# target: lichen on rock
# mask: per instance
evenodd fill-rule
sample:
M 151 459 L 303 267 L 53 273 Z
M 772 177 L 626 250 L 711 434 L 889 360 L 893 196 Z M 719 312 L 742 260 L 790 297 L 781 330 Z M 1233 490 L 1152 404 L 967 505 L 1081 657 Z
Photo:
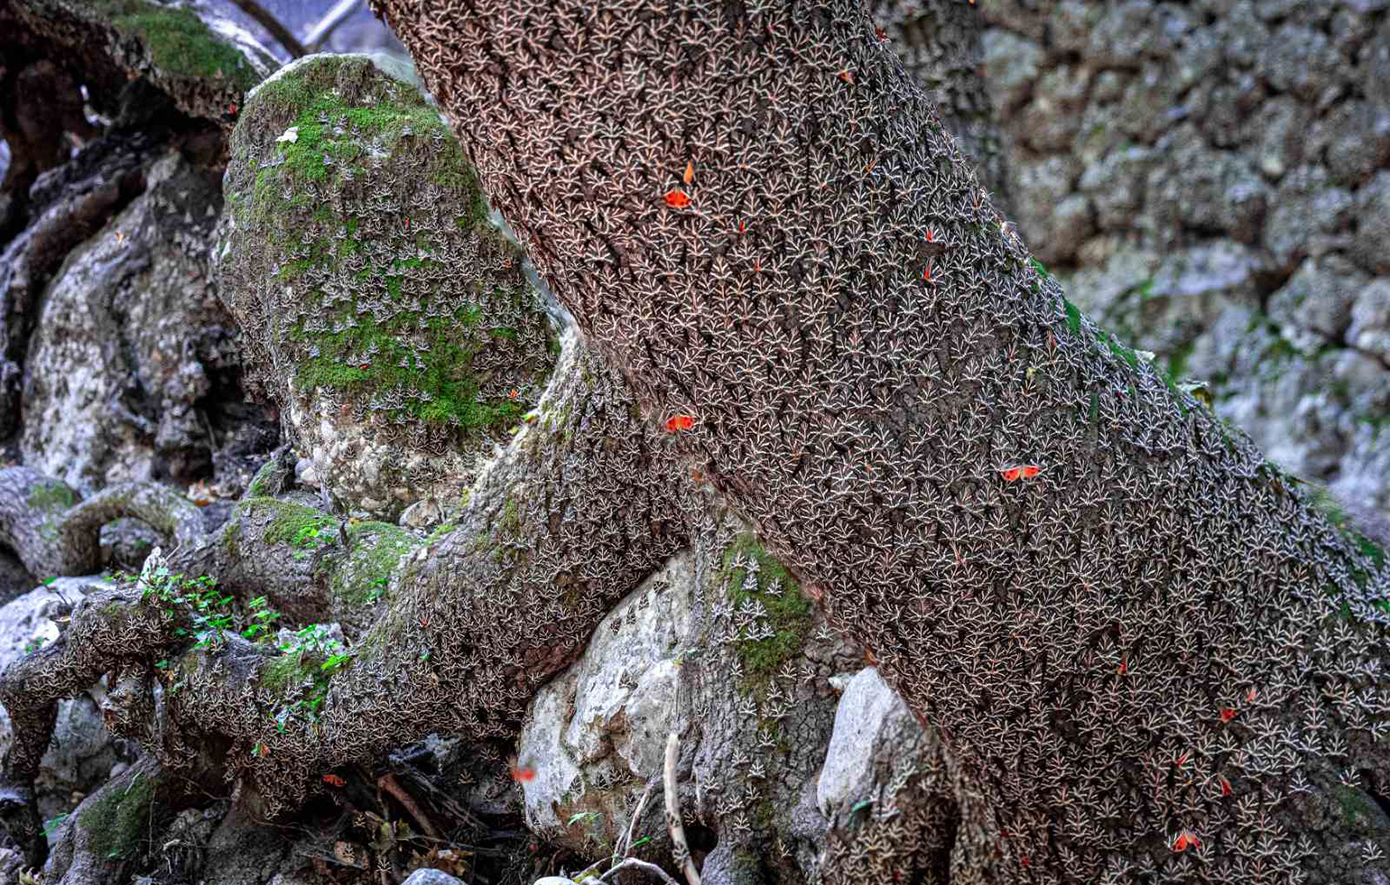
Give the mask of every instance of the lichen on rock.
M 394 518 L 408 505 L 427 496 L 458 503 L 475 473 L 477 456 L 490 451 L 536 402 L 554 363 L 555 337 L 536 293 L 523 276 L 521 252 L 489 223 L 487 203 L 461 150 L 408 71 L 380 56 L 311 56 L 286 67 L 252 92 L 233 136 L 225 187 L 228 203 L 216 248 L 223 298 L 241 322 L 255 384 L 279 405 L 288 435 L 308 458 L 319 481 L 355 515 Z

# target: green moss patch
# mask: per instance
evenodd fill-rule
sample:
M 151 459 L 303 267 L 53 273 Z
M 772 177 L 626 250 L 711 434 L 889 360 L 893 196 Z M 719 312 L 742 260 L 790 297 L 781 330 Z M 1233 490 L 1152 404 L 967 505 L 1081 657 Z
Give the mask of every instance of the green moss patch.
M 352 604 L 365 604 L 374 602 L 384 594 L 392 574 L 402 558 L 416 549 L 422 543 L 403 529 L 383 522 L 370 521 L 350 525 L 347 530 L 352 550 L 344 566 L 336 571 L 330 583 L 334 595 Z
M 257 196 L 266 197 L 260 186 L 265 182 L 283 188 L 331 179 L 341 185 L 345 173 L 366 173 L 365 164 L 372 149 L 393 153 L 403 137 L 419 140 L 443 138 L 444 149 L 426 159 L 415 173 L 462 195 L 467 211 L 458 217 L 459 228 L 488 227 L 486 202 L 475 173 L 439 114 L 411 85 L 391 80 L 390 98 L 369 106 L 347 103 L 332 90 L 337 77 L 362 78 L 373 65 L 367 60 L 326 57 L 306 63 L 291 74 L 274 79 L 255 92 L 252 108 L 258 117 L 289 119 L 295 138 L 277 143 L 284 164 L 261 170 L 257 176 Z M 356 232 L 357 220 L 350 222 L 349 234 Z M 283 206 L 284 199 L 271 197 L 270 202 Z M 262 205 L 261 210 L 272 211 L 275 205 Z
M 480 400 L 479 396 L 483 380 L 471 367 L 483 348 L 467 330 L 479 323 L 478 311 L 460 306 L 444 316 L 425 318 L 415 311 L 402 311 L 380 323 L 370 315 L 357 315 L 353 308 L 342 307 L 332 313 L 329 321 L 345 326 L 341 331 L 308 332 L 301 320 L 291 333 L 315 344 L 321 354 L 306 361 L 296 373 L 296 381 L 305 388 L 323 386 L 345 389 L 362 395 L 399 393 L 407 397 L 405 406 L 385 411 L 388 417 L 417 419 L 436 424 L 453 424 L 467 431 L 482 428 L 500 429 L 515 425 L 530 405 L 509 399 Z M 422 318 L 425 324 L 423 355 L 411 352 L 403 342 L 419 328 Z
M 727 581 L 729 602 L 737 609 L 756 599 L 767 612 L 768 622 L 775 635 L 760 640 L 738 642 L 736 648 L 743 668 L 745 690 L 759 696 L 765 693 L 767 684 L 786 661 L 801 652 L 813 621 L 812 603 L 801 594 L 799 585 L 781 563 L 773 557 L 749 534 L 743 534 L 725 552 L 719 581 Z M 757 561 L 758 567 L 755 582 L 748 580 L 748 569 L 733 567 L 735 556 Z M 781 589 L 780 594 L 772 593 L 774 582 Z
M 314 676 L 313 662 L 306 660 L 306 656 L 301 651 L 282 655 L 269 661 L 260 671 L 260 684 L 273 694 L 282 697 L 293 688 L 297 687 Z
M 60 513 L 73 506 L 77 502 L 74 492 L 62 482 L 49 480 L 44 480 L 31 487 L 27 500 L 28 505 L 32 508 L 47 513 Z
M 1334 784 L 1333 789 L 1347 824 L 1356 824 L 1359 818 L 1370 821 L 1379 817 L 1368 796 L 1361 790 L 1348 787 L 1343 784 Z
M 239 50 L 218 38 L 192 10 L 185 8 L 164 8 L 135 0 L 103 0 L 100 4 L 110 23 L 118 33 L 139 39 L 145 46 L 153 62 L 164 72 L 181 77 L 223 79 L 244 91 L 254 86 L 261 78 Z
M 252 498 L 243 503 L 243 513 L 250 517 L 263 516 L 268 510 L 271 514 L 271 521 L 263 535 L 264 540 L 271 544 L 287 544 L 301 550 L 309 550 L 335 543 L 337 521 L 320 510 L 303 505 L 266 498 Z
M 79 818 L 79 824 L 92 833 L 94 851 L 105 858 L 133 858 L 139 850 L 142 838 L 146 833 L 152 812 L 154 793 L 153 785 L 146 777 L 138 775 L 125 791 L 109 790 L 99 797 L 90 808 L 84 810 Z
M 431 439 L 460 439 L 484 431 L 495 437 L 516 424 L 533 403 L 553 360 L 546 345 L 553 334 L 520 269 L 521 252 L 493 228 L 477 176 L 439 114 L 412 85 L 383 74 L 365 59 L 326 57 L 312 60 L 256 89 L 233 138 L 233 152 L 242 155 L 230 168 L 228 194 L 240 228 L 271 247 L 264 261 L 280 284 L 292 287 L 303 312 L 268 324 L 289 353 L 298 389 L 334 388 L 391 424 L 425 428 Z M 478 256 L 478 269 L 448 267 L 436 256 L 470 239 Z M 525 322 L 492 321 L 493 309 L 516 306 Z M 254 289 L 267 274 L 249 276 L 230 288 Z M 486 355 L 498 367 L 479 371 L 474 363 Z M 394 202 L 398 210 L 383 214 L 379 201 Z M 436 188 L 427 201 L 418 188 Z

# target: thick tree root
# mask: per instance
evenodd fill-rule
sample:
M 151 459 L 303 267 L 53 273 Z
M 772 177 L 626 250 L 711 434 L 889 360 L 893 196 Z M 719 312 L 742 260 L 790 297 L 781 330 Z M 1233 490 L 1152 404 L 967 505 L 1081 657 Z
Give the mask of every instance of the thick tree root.
M 0 468 L 0 542 L 12 549 L 29 572 L 40 577 L 91 574 L 100 568 L 99 543 L 75 545 L 60 529 L 62 517 L 78 500 L 78 494 L 63 482 L 26 467 Z
M 687 543 L 691 522 L 704 505 L 674 458 L 644 429 L 612 373 L 569 340 L 539 414 L 479 481 L 459 525 L 426 548 L 400 553 L 390 579 L 385 610 L 328 680 L 319 678 L 320 659 L 279 652 L 231 633 L 208 647 L 188 648 L 193 621 L 189 607 L 141 596 L 153 559 L 140 583 L 95 593 L 73 607 L 69 626 L 56 643 L 14 663 L 0 677 L 0 698 L 15 723 L 16 737 L 0 772 L 15 798 L 7 827 L 32 864 L 43 855 L 43 839 L 25 813 L 40 756 L 52 733 L 56 704 L 111 673 L 106 720 L 121 733 L 141 740 L 165 768 L 186 771 L 209 744 L 227 748 L 228 780 L 245 774 L 267 817 L 299 807 L 325 770 L 372 757 L 438 730 L 478 739 L 514 739 L 533 690 L 577 657 L 601 617 L 665 558 Z M 261 498 L 243 502 L 236 519 L 237 542 L 192 541 L 174 506 L 155 497 L 124 495 L 117 506 L 82 505 L 62 511 L 77 538 L 93 535 L 101 519 L 140 513 L 184 541 L 191 558 L 225 574 L 243 568 L 285 524 L 258 516 Z M 312 545 L 313 571 L 344 571 L 356 548 L 341 543 L 337 520 L 303 507 L 323 542 Z M 154 711 L 150 678 L 162 660 L 163 709 Z M 316 716 L 283 714 L 311 698 L 323 706 Z M 321 598 L 305 606 L 310 613 L 324 612 L 331 603 Z
M 101 568 L 100 531 L 105 524 L 123 517 L 137 518 L 165 535 L 180 548 L 194 549 L 203 535 L 202 519 L 195 505 L 171 489 L 153 483 L 119 482 L 79 502 L 79 494 L 65 483 L 26 467 L 0 468 L 0 541 L 14 550 L 26 568 L 36 576 L 77 576 L 95 573 Z

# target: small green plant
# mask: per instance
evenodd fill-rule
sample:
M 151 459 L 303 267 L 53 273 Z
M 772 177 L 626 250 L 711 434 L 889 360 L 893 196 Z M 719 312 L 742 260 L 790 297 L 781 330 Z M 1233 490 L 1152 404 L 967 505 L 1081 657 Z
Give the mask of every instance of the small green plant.
M 294 633 L 294 641 L 289 645 L 279 647 L 282 652 L 290 653 L 303 650 L 315 655 L 328 656 L 336 654 L 345 649 L 342 643 L 331 636 L 327 627 L 322 624 L 309 624 Z
M 271 625 L 280 617 L 279 613 L 267 606 L 265 595 L 252 599 L 249 605 L 251 625 L 242 630 L 241 634 L 244 638 L 255 641 L 268 635 Z
M 117 579 L 129 583 L 143 580 L 142 603 L 163 606 L 171 616 L 177 616 L 181 608 L 188 612 L 192 630 L 179 626 L 173 631 L 176 636 L 192 636 L 195 641 L 194 648 L 207 648 L 225 641 L 225 632 L 237 632 L 245 638 L 255 641 L 266 639 L 273 624 L 281 615 L 268 607 L 264 595 L 249 602 L 245 614 L 234 608 L 234 597 L 219 592 L 214 578 L 207 576 L 191 578 L 170 571 L 162 566 L 141 577 L 121 573 Z
M 320 670 L 328 674 L 334 672 L 346 663 L 352 656 L 352 652 L 346 652 L 341 654 L 336 654 L 330 655 L 326 661 L 320 665 Z
M 387 586 L 390 580 L 384 576 L 371 582 L 368 586 L 371 588 L 365 599 L 366 603 L 373 603 L 382 597 L 387 591 Z
M 316 721 L 325 699 L 331 677 L 349 664 L 355 653 L 329 634 L 328 628 L 320 624 L 310 624 L 296 631 L 288 644 L 278 646 L 281 656 L 269 663 L 263 673 L 262 682 L 283 698 L 269 713 L 269 718 L 276 723 L 277 731 L 284 732 L 291 717 L 298 717 L 310 722 Z
M 23 653 L 27 655 L 35 653 L 47 645 L 49 640 L 46 638 L 37 638 L 29 641 L 23 648 Z
M 68 813 L 62 813 L 49 820 L 45 821 L 43 828 L 46 836 L 52 836 L 58 827 L 69 815 Z

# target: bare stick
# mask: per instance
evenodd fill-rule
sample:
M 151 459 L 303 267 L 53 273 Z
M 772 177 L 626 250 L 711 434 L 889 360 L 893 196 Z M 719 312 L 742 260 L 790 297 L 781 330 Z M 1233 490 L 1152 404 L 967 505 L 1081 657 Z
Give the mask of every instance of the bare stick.
M 377 779 L 377 786 L 385 790 L 400 802 L 428 836 L 438 838 L 439 832 L 428 819 L 410 794 L 405 791 L 391 773 L 385 773 Z
M 318 51 L 337 27 L 355 12 L 361 0 L 340 0 L 308 34 L 305 39 L 305 45 L 313 51 Z
M 675 858 L 690 885 L 701 885 L 700 877 L 691 859 L 687 841 L 684 833 L 676 784 L 676 770 L 679 753 L 679 739 L 675 732 L 671 732 L 668 737 L 665 755 L 664 784 L 667 825 L 673 843 Z
M 298 58 L 308 54 L 305 47 L 286 26 L 254 0 L 231 0 L 235 5 L 269 32 L 290 54 L 292 58 Z
M 653 864 L 633 858 L 628 858 L 613 867 L 600 877 L 600 881 L 607 880 L 609 876 L 620 870 L 627 868 L 639 869 L 659 876 L 666 885 L 679 885 L 679 883 L 657 866 Z
M 643 811 L 658 778 L 652 777 L 648 782 L 640 798 L 632 817 L 627 831 L 617 844 L 614 851 L 614 858 L 625 856 L 627 852 L 631 850 L 633 837 L 636 825 Z

